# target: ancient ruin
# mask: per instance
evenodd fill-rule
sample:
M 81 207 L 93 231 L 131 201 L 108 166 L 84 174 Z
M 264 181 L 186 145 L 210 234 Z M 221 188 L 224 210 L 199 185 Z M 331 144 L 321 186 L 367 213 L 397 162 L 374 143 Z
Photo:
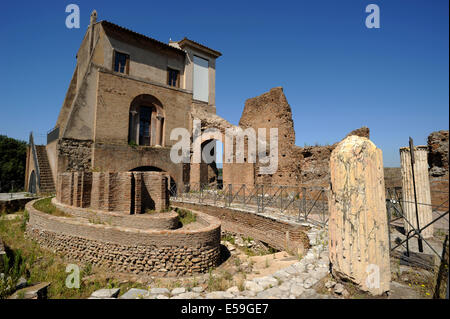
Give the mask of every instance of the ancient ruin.
M 431 198 L 427 156 L 427 146 L 416 146 L 414 150 L 414 162 L 412 164 L 410 148 L 406 147 L 400 149 L 400 153 L 402 172 L 402 185 L 405 217 L 404 226 L 407 233 L 414 228 L 418 228 L 417 222 L 420 229 L 430 224 L 433 219 L 432 214 Z M 429 238 L 433 237 L 433 225 L 429 225 L 420 234 L 425 238 Z M 413 171 L 412 167 L 414 167 L 414 179 L 412 173 Z
M 331 179 L 329 203 L 330 216 L 329 227 L 329 245 L 331 269 L 334 276 L 354 282 L 363 290 L 376 295 L 389 291 L 390 277 L 390 264 L 388 234 L 388 227 L 386 211 L 383 169 L 382 152 L 368 139 L 355 136 L 349 136 L 340 143 L 332 153 L 330 163 Z
M 250 237 L 270 251 L 284 251 L 290 264 L 265 277 L 245 280 L 240 288 L 200 295 L 204 290 L 171 293 L 172 297 L 255 297 L 307 298 L 312 295 L 312 287 L 331 274 L 325 286 L 337 297 L 345 297 L 348 293 L 338 281 L 351 281 L 358 289 L 376 296 L 385 295 L 391 288 L 390 244 L 401 238 L 391 239 L 386 204 L 398 205 L 399 201 L 385 197 L 388 187 L 403 191 L 401 201 L 406 201 L 405 213 L 409 222 L 415 222 L 410 173 L 411 165 L 407 149 L 401 149 L 402 168 L 383 168 L 382 152 L 370 140 L 370 128 L 362 127 L 339 137 L 333 145 L 296 146 L 292 110 L 281 86 L 246 101 L 238 126 L 215 114 L 215 68 L 220 52 L 187 38 L 167 44 L 104 20 L 98 22 L 95 10 L 77 55 L 77 63 L 55 126 L 48 134 L 46 145 L 35 145 L 32 133 L 27 153 L 25 185 L 28 192 L 56 196 L 50 202 L 62 215 L 55 216 L 36 209 L 34 200 L 25 205 L 29 215 L 26 234 L 42 246 L 75 260 L 123 273 L 164 277 L 178 277 L 206 274 L 223 261 L 222 235 Z M 221 140 L 225 148 L 233 146 L 233 158 L 237 159 L 237 139 L 228 142 L 224 136 L 227 129 L 238 131 L 265 129 L 267 134 L 271 128 L 277 128 L 277 170 L 272 174 L 261 174 L 267 163 L 249 161 L 248 135 L 244 142 L 243 162 L 223 162 L 222 177 L 215 162 L 195 161 L 197 147 L 216 155 L 215 141 Z M 415 169 L 418 202 L 431 205 L 443 199 L 443 189 L 448 186 L 448 130 L 429 135 L 427 147 L 417 147 Z M 187 129 L 191 144 L 183 162 L 173 162 L 170 152 L 178 141 L 171 136 L 175 129 Z M 178 211 L 182 209 L 192 212 L 197 221 L 188 227 L 181 226 Z M 419 213 L 421 227 L 432 220 L 432 206 L 421 205 Z M 433 226 L 422 233 L 425 238 L 433 237 Z M 269 134 L 257 138 L 271 144 Z M 232 251 L 237 247 L 229 242 L 226 246 Z M 407 233 L 411 229 L 405 222 L 404 228 Z

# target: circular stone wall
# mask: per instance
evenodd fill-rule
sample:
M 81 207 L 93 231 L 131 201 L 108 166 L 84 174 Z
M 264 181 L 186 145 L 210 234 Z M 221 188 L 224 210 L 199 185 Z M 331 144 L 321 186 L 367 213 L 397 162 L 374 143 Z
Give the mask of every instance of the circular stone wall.
M 37 210 L 33 207 L 34 201 L 27 203 L 26 208 L 29 214 L 29 220 L 27 226 L 27 234 L 41 245 L 55 252 L 63 255 L 69 260 L 77 260 L 108 268 L 115 271 L 133 273 L 137 274 L 142 273 L 160 276 L 179 276 L 193 273 L 206 272 L 209 268 L 217 266 L 220 261 L 220 222 L 217 218 L 195 211 L 197 222 L 202 226 L 194 230 L 183 230 L 183 228 L 172 230 L 140 229 L 131 227 L 94 223 L 85 218 L 75 217 L 64 217 L 54 216 Z M 140 216 L 128 216 L 132 218 Z
M 73 216 L 82 218 L 112 226 L 117 226 L 129 228 L 141 229 L 145 230 L 152 229 L 166 230 L 179 228 L 178 214 L 174 211 L 167 212 L 140 214 L 136 214 L 132 215 L 128 214 L 113 212 L 107 212 L 100 210 L 96 210 L 88 208 L 81 208 L 59 203 L 54 197 L 52 200 L 52 204 L 60 210 Z

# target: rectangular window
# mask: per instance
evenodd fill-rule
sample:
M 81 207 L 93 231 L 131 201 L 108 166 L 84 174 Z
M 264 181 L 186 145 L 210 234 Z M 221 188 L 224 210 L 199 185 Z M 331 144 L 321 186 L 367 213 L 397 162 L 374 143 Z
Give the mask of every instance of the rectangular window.
M 209 61 L 200 57 L 194 56 L 194 65 L 193 88 L 193 99 L 201 101 L 208 102 L 209 92 L 209 79 L 208 75 L 209 71 Z
M 128 74 L 129 70 L 128 71 L 129 61 L 129 55 L 115 51 L 114 56 L 114 71 L 117 72 L 121 73 Z
M 171 86 L 175 87 L 179 87 L 179 71 L 174 69 L 168 68 L 168 85 Z

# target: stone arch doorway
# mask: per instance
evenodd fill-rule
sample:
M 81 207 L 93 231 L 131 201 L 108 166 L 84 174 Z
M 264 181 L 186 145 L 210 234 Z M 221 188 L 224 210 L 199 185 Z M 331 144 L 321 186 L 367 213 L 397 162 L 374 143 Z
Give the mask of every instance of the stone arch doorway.
M 201 162 L 199 166 L 199 178 L 201 186 L 205 186 L 206 185 L 216 187 L 219 189 L 223 189 L 223 181 L 222 177 L 224 152 L 223 151 L 223 144 L 221 140 L 217 139 L 209 139 L 202 142 L 201 147 Z
M 162 103 L 154 96 L 147 94 L 143 94 L 134 98 L 130 105 L 129 120 L 129 128 L 128 141 L 130 144 L 134 144 L 148 146 L 164 146 L 165 142 L 165 136 L 164 132 L 165 124 L 165 114 Z
M 36 174 L 34 170 L 33 170 L 30 175 L 28 186 L 28 192 L 34 194 L 36 194 L 37 190 L 37 185 Z

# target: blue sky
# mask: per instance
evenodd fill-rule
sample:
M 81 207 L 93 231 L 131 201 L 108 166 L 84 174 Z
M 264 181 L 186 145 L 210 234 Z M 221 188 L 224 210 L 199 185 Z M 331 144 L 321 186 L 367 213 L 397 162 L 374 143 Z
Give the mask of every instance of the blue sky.
M 292 109 L 296 134 L 296 145 L 331 144 L 341 139 L 349 132 L 364 125 L 370 128 L 372 141 L 383 150 L 385 166 L 399 166 L 398 148 L 407 145 L 409 136 L 413 137 L 416 144 L 425 144 L 427 136 L 434 130 L 448 129 L 449 77 L 448 0 L 380 0 L 236 1 L 73 1 L 3 2 L 0 17 L 2 46 L 0 53 L 3 75 L 0 79 L 0 134 L 26 140 L 31 129 L 35 132 L 37 142 L 45 143 L 46 132 L 54 126 L 76 63 L 75 55 L 88 25 L 90 12 L 96 8 L 100 20 L 108 20 L 161 41 L 178 40 L 186 36 L 222 52 L 223 56 L 218 59 L 216 77 L 216 97 L 217 113 L 234 124 L 238 123 L 246 99 L 259 95 L 276 86 L 282 86 Z M 366 6 L 371 3 L 378 4 L 381 12 L 381 29 L 369 29 L 365 28 Z M 67 29 L 65 7 L 72 2 L 79 5 L 81 12 L 81 29 Z

